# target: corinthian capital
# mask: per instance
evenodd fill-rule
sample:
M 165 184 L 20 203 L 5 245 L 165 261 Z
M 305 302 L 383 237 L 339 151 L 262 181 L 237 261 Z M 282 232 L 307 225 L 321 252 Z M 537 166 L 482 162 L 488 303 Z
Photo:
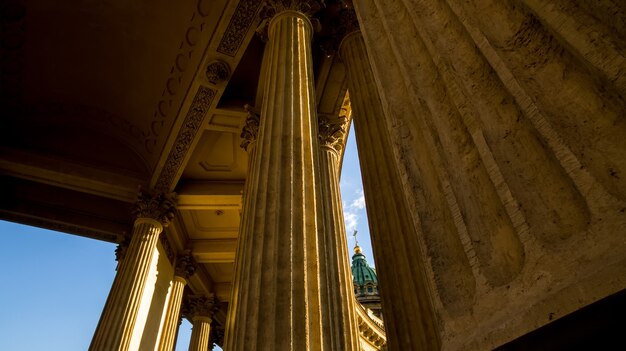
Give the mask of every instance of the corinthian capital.
M 187 279 L 194 274 L 197 267 L 197 264 L 188 250 L 182 255 L 178 256 L 176 263 L 175 270 L 175 276 L 178 276 Z
M 319 136 L 320 144 L 323 146 L 330 147 L 340 152 L 343 147 L 343 139 L 346 133 L 347 123 L 347 118 L 343 116 L 334 117 L 321 114 L 318 116 L 319 122 Z
M 184 306 L 183 312 L 187 318 L 192 319 L 199 317 L 212 318 L 216 311 L 217 307 L 216 300 L 213 294 L 210 294 L 206 296 L 202 295 L 198 296 L 187 296 Z
M 273 17 L 277 13 L 288 10 L 297 11 L 302 13 L 308 16 L 311 16 L 322 8 L 324 4 L 324 0 L 266 0 L 264 8 L 262 9 L 261 16 L 264 19 Z
M 151 218 L 160 222 L 166 227 L 175 215 L 175 209 L 176 197 L 175 193 L 166 193 L 153 190 L 140 189 L 137 200 L 133 209 L 133 213 L 136 218 Z
M 258 135 L 258 131 L 260 123 L 260 116 L 257 110 L 256 110 L 251 106 L 246 104 L 244 107 L 248 114 L 240 136 L 243 139 L 240 145 L 244 150 L 248 151 L 249 144 L 255 143 Z

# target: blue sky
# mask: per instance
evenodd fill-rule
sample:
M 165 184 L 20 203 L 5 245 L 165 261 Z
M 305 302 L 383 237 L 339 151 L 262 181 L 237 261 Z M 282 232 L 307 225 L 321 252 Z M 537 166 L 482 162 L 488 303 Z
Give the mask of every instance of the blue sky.
M 115 274 L 115 244 L 98 241 L 81 237 L 8 222 L 0 221 L 0 264 L 3 274 L 3 283 L 0 292 L 0 351 L 28 351 L 35 350 L 58 351 L 82 351 L 88 348 Z M 343 199 L 349 250 L 351 254 L 354 246 L 353 230 L 357 228 L 359 243 L 371 266 L 373 261 L 355 140 L 351 129 L 348 140 L 341 178 L 341 190 Z M 186 320 L 181 324 L 176 350 L 187 350 L 191 332 L 191 324 Z

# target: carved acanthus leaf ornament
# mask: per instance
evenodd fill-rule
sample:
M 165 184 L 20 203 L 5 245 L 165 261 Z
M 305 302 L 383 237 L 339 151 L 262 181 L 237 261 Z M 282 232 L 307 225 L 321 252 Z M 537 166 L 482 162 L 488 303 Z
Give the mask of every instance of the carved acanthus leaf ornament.
M 175 270 L 175 275 L 183 278 L 187 279 L 192 276 L 195 272 L 197 268 L 197 264 L 188 250 L 182 255 L 178 256 L 176 263 Z
M 141 189 L 138 195 L 138 198 L 133 209 L 133 215 L 137 218 L 151 218 L 161 222 L 162 226 L 167 226 L 174 217 L 175 216 L 176 194 L 174 193 L 168 193 L 151 190 Z
M 318 115 L 319 123 L 319 139 L 321 145 L 332 148 L 338 151 L 341 151 L 343 147 L 343 139 L 346 133 L 347 124 L 347 120 L 346 116 L 332 117 L 324 115 Z
M 261 11 L 261 18 L 264 19 L 273 17 L 277 13 L 288 10 L 300 12 L 308 16 L 311 16 L 318 11 L 324 6 L 324 0 L 266 0 L 265 5 Z
M 212 318 L 217 310 L 217 302 L 215 296 L 212 294 L 208 294 L 207 296 L 203 295 L 199 296 L 187 296 L 185 307 L 183 313 L 190 319 L 198 317 L 205 317 Z

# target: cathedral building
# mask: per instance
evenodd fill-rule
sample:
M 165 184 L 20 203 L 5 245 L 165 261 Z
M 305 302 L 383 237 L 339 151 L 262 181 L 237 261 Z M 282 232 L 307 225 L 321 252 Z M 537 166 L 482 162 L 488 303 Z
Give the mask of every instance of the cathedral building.
M 352 264 L 351 269 L 353 278 L 354 292 L 357 302 L 359 303 L 365 308 L 372 311 L 375 316 L 382 320 L 382 315 L 380 295 L 378 288 L 378 279 L 375 270 L 371 267 L 369 265 L 364 254 L 361 253 L 361 248 L 357 245 L 354 249 L 354 254 L 352 257 Z
M 574 1 L 556 0 L 219 0 L 87 1 L 4 0 L 0 4 L 0 116 L 0 218 L 118 244 L 116 275 L 89 350 L 173 350 L 181 317 L 193 322 L 190 351 L 204 351 L 215 342 L 226 350 L 553 350 L 626 348 L 623 332 L 626 313 L 626 4 L 619 0 Z M 355 251 L 356 287 L 351 276 L 339 184 L 346 133 L 354 125 L 377 272 Z M 366 310 L 370 290 L 379 291 L 384 320 Z

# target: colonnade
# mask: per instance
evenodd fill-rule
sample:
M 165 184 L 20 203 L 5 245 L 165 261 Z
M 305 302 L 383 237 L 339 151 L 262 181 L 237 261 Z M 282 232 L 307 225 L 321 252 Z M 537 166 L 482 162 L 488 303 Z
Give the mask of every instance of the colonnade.
M 447 1 L 366 0 L 356 2 L 362 34 L 353 11 L 343 7 L 338 52 L 346 67 L 374 251 L 376 255 L 390 350 L 490 349 L 545 324 L 546 306 L 555 306 L 557 318 L 626 286 L 619 269 L 601 262 L 623 263 L 624 193 L 624 88 L 623 27 L 610 21 L 613 13 L 625 13 L 611 1 L 599 1 L 606 6 L 560 4 L 547 7 L 536 1 Z M 359 344 L 338 183 L 340 144 L 347 125 L 340 117 L 316 115 L 311 44 L 314 28 L 310 18 L 322 5 L 316 0 L 268 1 L 261 14 L 267 23 L 267 42 L 263 66 L 262 105 L 259 114 L 251 109 L 242 135 L 249 158 L 249 172 L 245 188 L 234 279 L 226 325 L 225 346 L 226 350 L 358 350 Z M 89 350 L 129 350 L 158 236 L 173 216 L 174 199 L 167 194 L 142 192 L 137 203 L 135 227 Z M 157 345 L 160 350 L 173 349 L 184 287 L 195 266 L 189 256 L 178 257 Z M 207 350 L 215 301 L 212 296 L 197 296 L 184 303 L 194 326 L 190 350 Z M 550 291 L 557 282 L 560 290 Z
M 317 116 L 314 90 L 312 52 L 313 26 L 309 16 L 319 9 L 318 1 L 269 1 L 262 14 L 268 19 L 262 108 L 259 114 L 251 108 L 242 136 L 242 146 L 249 154 L 249 173 L 245 187 L 236 266 L 225 336 L 225 349 L 232 350 L 268 349 L 279 350 L 360 350 L 358 330 L 339 184 L 339 164 L 348 122 L 345 116 Z M 90 350 L 128 350 L 132 336 L 133 320 L 138 312 L 139 301 L 159 234 L 172 216 L 174 200 L 162 194 L 152 194 L 149 199 L 138 202 L 138 207 L 149 207 L 151 211 L 137 212 L 136 226 L 121 264 Z M 192 257 L 186 255 L 177 258 L 157 345 L 159 350 L 172 350 L 175 342 L 184 286 L 195 268 Z M 207 350 L 214 302 L 209 296 L 189 297 L 183 308 L 193 323 L 190 350 Z M 376 87 L 355 81 L 349 87 L 365 92 L 352 97 L 356 110 L 375 119 L 380 108 L 378 100 L 371 100 Z M 353 64 L 360 70 L 369 69 L 362 42 L 345 39 L 341 46 L 347 65 Z M 360 38 L 356 25 L 342 28 L 342 36 Z M 377 144 L 366 152 L 373 152 L 381 146 Z M 355 72 L 350 71 L 349 78 L 355 79 Z M 361 51 L 351 52 L 354 47 Z
M 137 333 L 136 326 L 147 281 L 159 252 L 157 246 L 160 234 L 174 216 L 175 202 L 175 194 L 153 191 L 141 191 L 134 208 L 136 218 L 134 227 L 128 246 L 122 245 L 117 249 L 119 264 L 117 273 L 89 349 L 106 351 L 115 350 L 144 349 L 144 337 L 141 330 Z M 147 341 L 151 348 L 161 351 L 171 351 L 175 346 L 178 330 L 183 314 L 192 322 L 193 327 L 189 351 L 206 351 L 211 343 L 209 339 L 211 322 L 215 311 L 215 298 L 211 296 L 188 296 L 183 300 L 183 292 L 188 280 L 195 272 L 197 265 L 190 253 L 186 251 L 175 258 L 174 268 L 158 332 L 152 340 Z

